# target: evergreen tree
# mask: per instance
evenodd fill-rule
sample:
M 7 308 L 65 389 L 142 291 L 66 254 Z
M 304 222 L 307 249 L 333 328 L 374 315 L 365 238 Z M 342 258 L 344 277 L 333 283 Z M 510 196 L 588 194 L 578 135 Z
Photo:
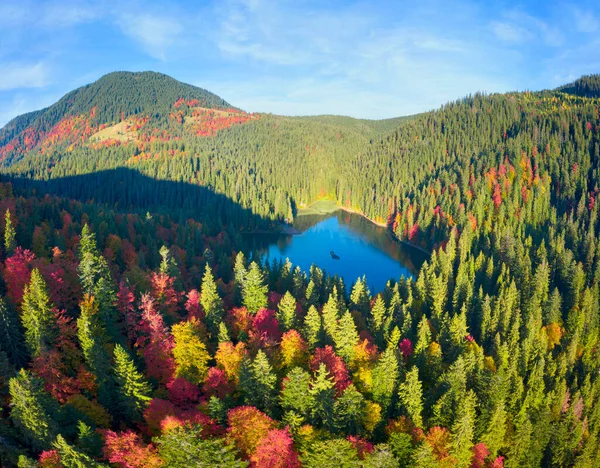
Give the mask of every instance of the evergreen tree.
M 306 339 L 311 350 L 315 349 L 317 347 L 322 344 L 321 340 L 322 330 L 322 318 L 317 310 L 313 304 L 309 309 L 306 315 L 304 320 L 303 335 Z
M 201 297 L 200 302 L 205 313 L 207 326 L 213 336 L 217 336 L 219 325 L 222 321 L 224 312 L 222 302 L 220 297 L 218 294 L 216 284 L 211 270 L 208 263 L 205 268 L 205 272 L 202 280 Z
M 296 301 L 292 295 L 288 290 L 282 298 L 278 305 L 277 319 L 284 331 L 288 331 L 296 327 Z
M 9 308 L 4 299 L 0 296 L 0 347 L 6 351 L 10 360 L 17 368 L 22 367 L 27 363 L 27 356 L 25 348 L 23 345 L 24 342 L 22 328 L 17 315 L 13 309 Z
M 303 422 L 309 417 L 314 406 L 314 400 L 313 396 L 310 392 L 310 374 L 300 367 L 296 367 L 289 371 L 282 384 L 282 389 L 280 395 L 280 402 L 281 406 L 284 411 L 292 411 L 297 415 L 301 417 Z
M 58 453 L 61 465 L 65 468 L 78 468 L 99 467 L 104 466 L 94 461 L 92 458 L 70 446 L 62 436 L 58 435 L 56 439 L 52 444 L 54 448 Z
M 30 283 L 24 289 L 21 318 L 25 332 L 25 341 L 29 351 L 32 356 L 38 356 L 45 350 L 49 348 L 56 334 L 53 310 L 46 284 L 37 268 L 32 271 Z
M 350 312 L 346 311 L 340 319 L 334 337 L 335 348 L 337 353 L 343 358 L 346 363 L 348 363 L 354 358 L 354 347 L 358 342 L 359 338 L 356 326 L 353 318 Z
M 7 208 L 5 215 L 4 245 L 6 258 L 13 254 L 16 247 L 16 232 L 12 222 L 10 210 Z
M 161 436 L 153 439 L 158 448 L 158 452 L 161 458 L 167 466 L 175 468 L 186 468 L 190 467 L 207 468 L 217 467 L 230 468 L 243 468 L 249 465 L 245 462 L 238 459 L 235 448 L 230 445 L 222 438 L 205 438 L 202 432 L 202 427 L 198 425 L 177 427 L 164 432 Z
M 460 408 L 452 428 L 452 434 L 451 453 L 455 461 L 457 467 L 469 467 L 471 463 L 473 441 L 476 418 L 475 405 L 476 407 L 476 394 L 470 389 L 461 403 L 460 401 Z
M 22 369 L 16 376 L 10 379 L 9 386 L 11 401 L 11 410 L 10 415 L 14 425 L 19 431 L 24 441 L 36 451 L 40 451 L 48 448 L 57 435 L 59 428 L 50 411 L 54 410 L 52 401 L 44 389 L 43 381 L 32 376 L 29 371 Z
M 380 405 L 384 414 L 388 411 L 391 407 L 399 376 L 399 367 L 395 349 L 389 348 L 383 352 L 373 369 L 372 376 L 372 389 L 373 401 Z
M 403 408 L 411 419 L 414 425 L 419 428 L 423 427 L 422 413 L 423 411 L 423 402 L 422 387 L 417 366 L 414 366 L 406 375 L 406 379 L 399 387 L 399 398 Z
M 363 415 L 365 411 L 365 397 L 352 384 L 347 387 L 339 398 L 335 402 L 333 408 L 333 418 L 334 426 L 338 432 L 357 435 L 363 431 L 362 424 Z
M 242 365 L 240 372 L 240 386 L 244 393 L 247 404 L 254 406 L 272 415 L 275 411 L 276 407 L 277 393 L 277 377 L 274 373 L 266 354 L 260 349 L 252 362 L 246 361 Z
M 122 413 L 130 421 L 139 421 L 143 411 L 150 400 L 151 388 L 137 368 L 127 352 L 122 346 L 116 344 L 114 350 L 114 374 L 117 387 L 119 405 Z
M 318 368 L 311 382 L 310 389 L 310 394 L 314 400 L 314 404 L 312 412 L 312 419 L 318 424 L 322 425 L 329 430 L 333 430 L 334 421 L 333 418 L 333 409 L 335 390 L 335 384 L 324 363 L 321 363 Z
M 268 289 L 264 282 L 263 275 L 260 268 L 256 262 L 251 262 L 248 272 L 244 281 L 242 293 L 243 293 L 243 304 L 251 314 L 256 314 L 257 311 L 267 305 L 267 295 Z

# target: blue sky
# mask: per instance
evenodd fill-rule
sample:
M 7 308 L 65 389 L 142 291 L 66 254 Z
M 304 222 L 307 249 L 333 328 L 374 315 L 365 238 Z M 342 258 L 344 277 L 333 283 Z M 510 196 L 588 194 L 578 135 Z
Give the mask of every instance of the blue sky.
M 554 87 L 587 73 L 600 72 L 600 3 L 596 1 L 559 2 L 547 1 L 484 1 L 422 0 L 418 1 L 236 0 L 154 2 L 130 0 L 54 1 L 0 0 L 0 126 L 18 114 L 50 105 L 67 92 L 114 70 L 156 70 L 215 92 L 234 105 L 250 111 L 295 115 L 333 113 L 365 118 L 384 118 L 424 111 L 476 91 L 496 92 Z

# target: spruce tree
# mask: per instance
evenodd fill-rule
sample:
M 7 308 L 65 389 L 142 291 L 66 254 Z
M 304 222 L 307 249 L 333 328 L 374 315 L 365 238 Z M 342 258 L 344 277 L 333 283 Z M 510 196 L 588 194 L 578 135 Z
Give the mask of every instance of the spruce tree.
M 256 262 L 252 262 L 248 270 L 244 283 L 242 292 L 243 294 L 243 304 L 251 314 L 256 314 L 257 311 L 267 305 L 267 295 L 268 289 L 264 282 L 263 274 Z
M 208 263 L 205 268 L 205 272 L 203 277 L 201 291 L 201 297 L 200 302 L 205 313 L 207 326 L 209 331 L 214 338 L 218 335 L 219 325 L 223 318 L 223 314 L 224 314 L 222 301 L 218 293 L 214 277 Z
M 403 408 L 411 419 L 414 425 L 419 428 L 423 428 L 423 421 L 422 417 L 423 407 L 423 402 L 422 387 L 417 367 L 415 365 L 406 375 L 405 381 L 400 385 L 398 393 Z
M 37 268 L 32 271 L 30 282 L 24 289 L 21 317 L 22 322 L 25 332 L 25 342 L 30 353 L 34 357 L 39 355 L 45 350 L 49 348 L 56 334 L 53 310 L 46 284 Z
M 246 360 L 242 363 L 240 371 L 240 387 L 244 393 L 246 403 L 266 412 L 268 414 L 273 415 L 277 406 L 277 377 L 273 371 L 266 354 L 260 349 L 253 361 Z
M 12 255 L 16 247 L 16 232 L 14 227 L 12 223 L 10 210 L 7 208 L 5 215 L 4 245 L 6 257 L 8 257 Z
M 334 336 L 334 343 L 337 354 L 348 364 L 354 358 L 354 346 L 358 343 L 359 337 L 355 322 L 350 312 L 346 311 L 342 316 L 339 321 L 336 332 Z
M 53 402 L 44 389 L 43 380 L 33 377 L 29 371 L 22 369 L 19 373 L 9 381 L 9 388 L 11 400 L 11 408 L 10 415 L 13 423 L 20 433 L 24 441 L 36 451 L 48 449 L 57 436 L 59 428 L 51 413 L 57 411 Z
M 467 467 L 471 466 L 472 449 L 476 418 L 476 412 L 475 410 L 477 398 L 473 390 L 469 390 L 466 395 L 460 403 L 460 408 L 458 412 L 452 428 L 452 432 L 451 453 L 455 461 L 457 467 Z
M 85 468 L 92 467 L 90 468 L 105 466 L 96 462 L 89 456 L 79 451 L 67 443 L 65 439 L 59 434 L 53 444 L 53 448 L 57 451 L 60 458 L 60 464 L 65 468 Z
M 373 401 L 381 406 L 384 416 L 390 408 L 394 397 L 399 376 L 399 366 L 395 348 L 387 348 L 380 356 L 372 371 L 372 389 Z
M 312 420 L 318 424 L 323 426 L 330 431 L 334 429 L 333 409 L 335 392 L 335 384 L 333 379 L 330 375 L 324 363 L 321 363 L 315 373 L 310 386 L 310 393 L 314 400 L 314 405 L 312 411 Z
M 322 318 L 317 310 L 313 304 L 309 309 L 306 315 L 304 320 L 303 335 L 307 341 L 310 349 L 313 350 L 317 347 L 322 344 L 321 340 L 322 330 Z
M 280 301 L 278 305 L 277 318 L 279 323 L 285 332 L 296 327 L 296 300 L 288 290 L 284 295 Z
M 310 376 L 308 372 L 298 366 L 290 370 L 287 374 L 282 385 L 282 389 L 280 395 L 280 402 L 282 409 L 286 412 L 292 411 L 297 415 L 301 417 L 304 423 L 309 417 L 314 406 L 314 400 L 313 395 L 309 392 L 310 384 Z
M 25 366 L 27 362 L 27 352 L 24 345 L 23 330 L 17 314 L 14 309 L 10 308 L 2 297 L 0 297 L 0 348 L 5 350 L 11 362 L 18 368 Z
M 143 376 L 137 369 L 133 361 L 125 349 L 117 343 L 114 349 L 114 366 L 113 371 L 117 388 L 117 392 L 120 409 L 120 414 L 126 415 L 126 421 L 140 421 L 143 411 L 150 400 L 151 388 Z

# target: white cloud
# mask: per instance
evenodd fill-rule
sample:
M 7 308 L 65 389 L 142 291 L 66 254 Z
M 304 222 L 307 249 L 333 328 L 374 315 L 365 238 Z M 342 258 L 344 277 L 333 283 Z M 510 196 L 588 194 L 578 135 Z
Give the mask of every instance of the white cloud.
M 42 62 L 34 64 L 24 64 L 20 63 L 4 64 L 0 64 L 0 91 L 24 88 L 39 88 L 48 85 L 49 68 Z
M 118 23 L 124 33 L 132 38 L 140 44 L 148 54 L 155 58 L 162 60 L 166 60 L 166 54 L 169 47 L 173 46 L 180 35 L 182 31 L 182 27 L 176 20 L 169 18 L 151 14 L 123 14 L 119 20 Z

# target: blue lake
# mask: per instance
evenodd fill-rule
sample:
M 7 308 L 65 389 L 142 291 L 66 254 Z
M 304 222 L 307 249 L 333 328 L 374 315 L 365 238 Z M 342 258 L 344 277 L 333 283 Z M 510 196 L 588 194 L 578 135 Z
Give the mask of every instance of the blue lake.
M 371 292 L 376 293 L 383 290 L 388 280 L 392 278 L 396 280 L 403 276 L 407 277 L 416 275 L 423 262 L 428 256 L 422 251 L 398 242 L 387 229 L 375 225 L 361 216 L 340 211 L 325 215 L 299 215 L 293 225 L 302 233 L 294 235 L 285 235 L 269 236 L 269 240 L 258 251 L 262 257 L 270 262 L 288 259 L 295 265 L 307 272 L 313 263 L 329 274 L 342 276 L 348 292 L 357 278 L 365 275 Z M 332 258 L 331 251 L 337 255 L 339 259 Z

